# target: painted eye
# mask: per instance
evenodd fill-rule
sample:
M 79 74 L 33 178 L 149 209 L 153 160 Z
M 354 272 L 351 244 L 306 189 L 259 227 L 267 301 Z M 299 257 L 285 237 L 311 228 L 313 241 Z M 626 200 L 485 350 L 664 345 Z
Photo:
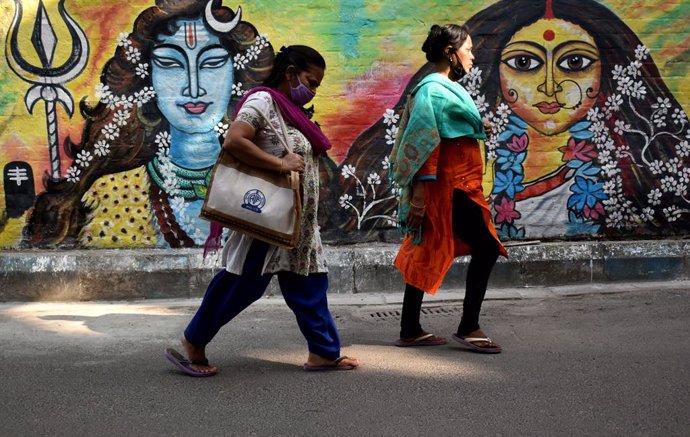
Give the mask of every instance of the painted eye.
M 152 59 L 155 65 L 161 68 L 167 68 L 165 69 L 174 68 L 183 68 L 182 63 L 175 59 L 167 57 L 154 56 Z
M 542 60 L 532 56 L 526 55 L 518 55 L 507 59 L 503 62 L 511 68 L 518 71 L 525 72 L 534 70 L 538 68 L 543 64 Z
M 228 55 L 223 57 L 215 57 L 209 58 L 205 60 L 200 64 L 200 68 L 210 69 L 214 69 L 219 68 L 225 65 L 229 59 Z
M 575 72 L 584 70 L 588 68 L 594 61 L 594 60 L 588 57 L 581 55 L 568 55 L 561 58 L 557 64 L 560 69 L 567 71 L 573 71 Z

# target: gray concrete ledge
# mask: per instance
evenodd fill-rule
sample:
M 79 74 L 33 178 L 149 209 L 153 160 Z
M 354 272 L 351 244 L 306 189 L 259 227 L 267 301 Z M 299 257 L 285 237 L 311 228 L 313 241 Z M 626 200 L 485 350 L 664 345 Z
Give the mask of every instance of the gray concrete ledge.
M 203 261 L 200 249 L 146 250 L 0 251 L 0 301 L 70 301 L 187 298 L 201 296 L 211 278 L 220 268 L 216 258 Z M 607 242 L 558 242 L 510 246 L 508 259 L 499 259 L 489 284 L 492 289 L 524 289 L 525 294 L 534 287 L 554 287 L 588 284 L 605 284 L 640 281 L 682 281 L 690 279 L 690 240 L 640 240 Z M 398 244 L 369 243 L 349 246 L 327 246 L 326 251 L 330 272 L 330 292 L 340 294 L 379 293 L 401 292 L 404 284 L 392 263 L 398 248 Z M 469 259 L 465 257 L 456 260 L 441 289 L 450 290 L 462 289 Z M 274 280 L 267 294 L 279 293 Z

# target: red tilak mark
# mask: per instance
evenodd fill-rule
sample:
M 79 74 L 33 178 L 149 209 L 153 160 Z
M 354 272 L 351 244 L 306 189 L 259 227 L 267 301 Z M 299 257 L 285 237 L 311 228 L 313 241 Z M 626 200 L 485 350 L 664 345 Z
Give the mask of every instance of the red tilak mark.
M 555 37 L 555 33 L 554 31 L 549 29 L 544 32 L 543 35 L 544 40 L 548 41 L 552 41 Z
M 554 17 L 554 15 L 552 5 L 552 0 L 546 0 L 545 14 L 544 17 L 546 19 L 553 19 Z
M 196 22 L 191 25 L 187 23 L 185 23 L 186 32 L 187 38 L 187 42 L 186 40 L 187 45 L 190 49 L 194 49 L 196 45 L 196 37 L 195 39 L 196 31 Z

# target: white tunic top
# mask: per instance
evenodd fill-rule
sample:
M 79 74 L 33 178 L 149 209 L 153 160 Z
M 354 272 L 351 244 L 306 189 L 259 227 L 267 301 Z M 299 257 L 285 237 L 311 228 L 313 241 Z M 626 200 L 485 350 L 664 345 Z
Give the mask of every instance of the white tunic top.
M 287 133 L 291 140 L 294 152 L 303 156 L 305 163 L 305 170 L 303 174 L 302 212 L 300 240 L 294 250 L 271 246 L 265 259 L 262 274 L 287 271 L 303 275 L 328 271 L 325 259 L 317 221 L 319 186 L 319 173 L 318 162 L 313 155 L 311 144 L 301 132 L 292 126 L 287 126 Z M 277 132 L 282 132 L 276 106 L 270 94 L 264 91 L 260 91 L 249 96 L 237 115 L 236 120 L 245 122 L 253 126 L 256 132 L 253 142 L 263 150 L 277 156 L 282 156 L 285 152 L 284 146 L 273 130 L 268 125 L 261 112 L 267 115 Z M 223 248 L 222 258 L 228 272 L 240 275 L 253 238 L 232 230 Z

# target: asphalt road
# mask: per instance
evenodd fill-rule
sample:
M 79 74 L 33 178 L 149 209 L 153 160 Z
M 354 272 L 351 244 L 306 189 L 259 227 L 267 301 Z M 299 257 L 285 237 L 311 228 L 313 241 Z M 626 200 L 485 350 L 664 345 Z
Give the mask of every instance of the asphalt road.
M 165 346 L 173 345 L 193 313 L 197 301 L 161 301 L 71 304 L 24 303 L 0 305 L 0 349 L 3 362 L 0 377 L 0 436 L 358 436 L 690 436 L 690 289 L 670 285 L 641 290 L 631 286 L 630 291 L 486 301 L 481 325 L 505 349 L 501 355 L 488 356 L 467 352 L 454 345 L 416 349 L 391 346 L 398 333 L 397 306 L 362 297 L 357 305 L 332 304 L 344 345 L 344 353 L 361 358 L 363 365 L 353 372 L 307 373 L 300 368 L 306 357 L 306 347 L 291 313 L 278 297 L 263 299 L 224 328 L 209 347 L 210 361 L 222 369 L 216 377 L 197 379 L 180 374 L 162 357 Z M 459 321 L 461 301 L 432 302 L 425 307 L 424 327 L 438 334 L 450 336 Z

